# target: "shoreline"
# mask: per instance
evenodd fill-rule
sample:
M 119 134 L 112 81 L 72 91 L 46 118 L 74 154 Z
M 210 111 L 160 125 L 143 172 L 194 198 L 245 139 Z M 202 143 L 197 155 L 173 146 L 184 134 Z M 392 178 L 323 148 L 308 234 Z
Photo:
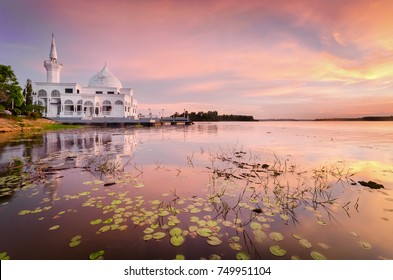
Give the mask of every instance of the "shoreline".
M 0 134 L 12 134 L 28 132 L 33 132 L 47 130 L 52 130 L 72 128 L 76 128 L 81 126 L 76 126 L 64 125 L 54 121 L 44 118 L 31 119 L 24 117 L 13 117 L 11 118 L 0 118 Z

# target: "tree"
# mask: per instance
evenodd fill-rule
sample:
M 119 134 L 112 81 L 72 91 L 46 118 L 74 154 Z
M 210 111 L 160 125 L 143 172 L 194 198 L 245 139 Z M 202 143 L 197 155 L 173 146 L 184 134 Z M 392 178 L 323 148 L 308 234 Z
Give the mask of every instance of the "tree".
M 32 82 L 29 78 L 26 83 L 25 90 L 24 88 L 23 93 L 25 104 L 27 106 L 31 106 L 32 104 L 32 95 L 33 93 Z
M 16 76 L 10 66 L 2 65 L 0 63 L 0 104 L 4 105 L 8 109 L 12 109 L 14 105 L 14 107 L 19 107 L 23 104 L 24 98 L 23 100 L 22 90 L 18 83 Z

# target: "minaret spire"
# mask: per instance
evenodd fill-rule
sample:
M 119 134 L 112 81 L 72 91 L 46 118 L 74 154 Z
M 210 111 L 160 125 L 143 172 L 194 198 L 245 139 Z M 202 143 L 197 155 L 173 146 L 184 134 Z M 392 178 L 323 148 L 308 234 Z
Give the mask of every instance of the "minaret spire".
M 49 56 L 49 60 L 45 60 L 44 62 L 44 66 L 47 72 L 47 82 L 56 83 L 60 83 L 60 71 L 62 70 L 63 66 L 62 64 L 58 62 L 57 53 L 54 37 L 54 35 L 52 32 L 52 38 L 50 51 Z
M 52 62 L 53 60 L 57 61 L 58 57 L 57 59 L 57 52 L 55 43 L 54 34 L 52 31 L 52 39 L 50 52 L 49 57 L 49 58 Z

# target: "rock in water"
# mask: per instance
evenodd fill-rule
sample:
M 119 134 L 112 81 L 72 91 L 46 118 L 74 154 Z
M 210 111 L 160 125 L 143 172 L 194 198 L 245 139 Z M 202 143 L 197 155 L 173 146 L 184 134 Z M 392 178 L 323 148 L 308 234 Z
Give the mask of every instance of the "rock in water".
M 358 182 L 360 185 L 374 189 L 380 189 L 385 187 L 381 184 L 379 184 L 373 181 L 367 181 L 369 182 L 362 181 L 358 181 Z

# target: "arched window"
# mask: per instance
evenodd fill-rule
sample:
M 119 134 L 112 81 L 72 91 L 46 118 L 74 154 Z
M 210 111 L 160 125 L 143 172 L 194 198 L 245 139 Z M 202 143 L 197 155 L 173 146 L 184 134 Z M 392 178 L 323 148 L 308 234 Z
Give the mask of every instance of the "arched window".
M 53 90 L 51 93 L 51 97 L 60 97 L 60 92 L 57 90 Z
M 65 100 L 64 105 L 64 114 L 67 115 L 72 115 L 74 111 L 74 107 L 73 102 L 72 100 Z
M 115 105 L 123 105 L 123 102 L 120 100 L 116 100 L 115 103 Z
M 110 101 L 109 100 L 105 100 L 104 102 L 103 100 L 102 107 L 102 114 L 105 115 L 110 115 L 112 110 L 112 106 Z
M 92 102 L 90 101 L 85 101 L 84 106 L 87 107 L 93 107 L 94 106 Z
M 38 97 L 45 98 L 47 97 L 47 92 L 44 90 L 42 89 L 38 91 Z

